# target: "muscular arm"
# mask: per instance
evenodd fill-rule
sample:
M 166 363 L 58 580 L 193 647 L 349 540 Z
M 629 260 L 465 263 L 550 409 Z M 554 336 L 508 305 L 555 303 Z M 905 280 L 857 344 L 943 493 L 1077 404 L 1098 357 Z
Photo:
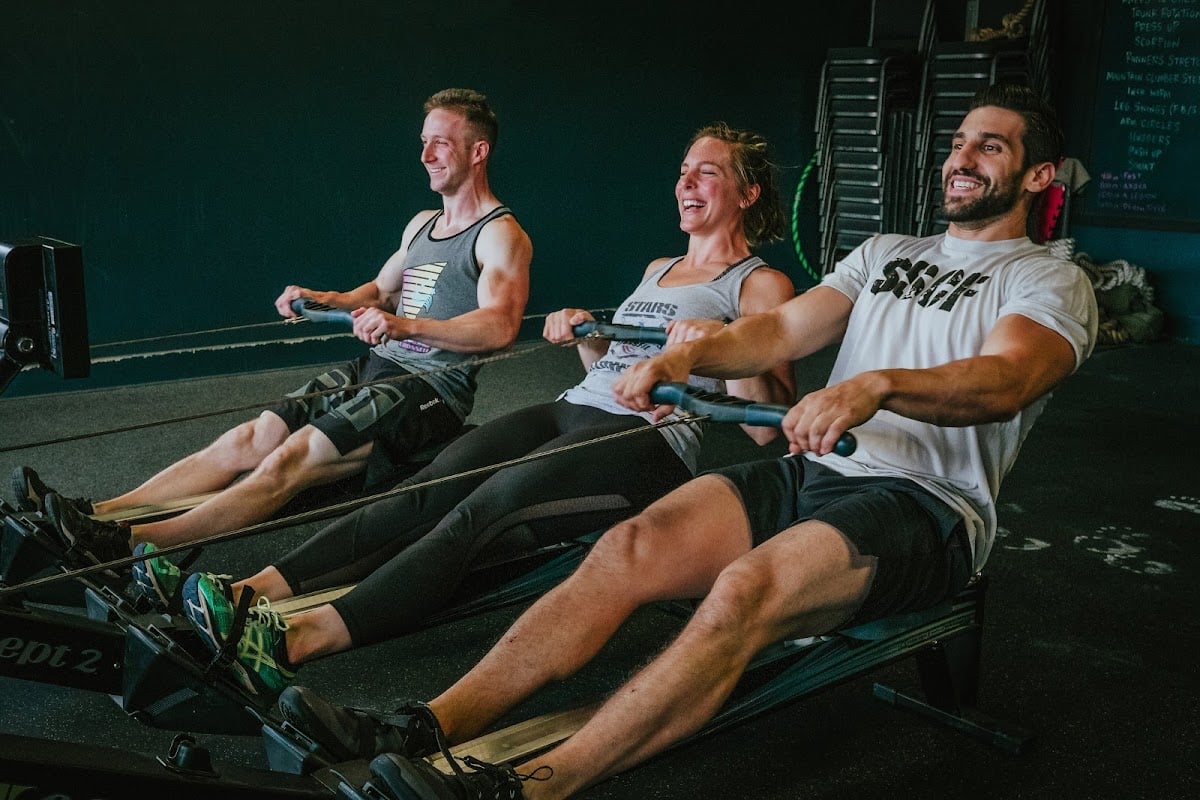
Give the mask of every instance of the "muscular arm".
M 835 289 L 819 286 L 765 311 L 743 317 L 709 336 L 681 343 L 646 361 L 632 366 L 618 379 L 615 388 L 617 400 L 633 410 L 645 411 L 653 408 L 648 391 L 658 382 L 683 381 L 691 374 L 734 380 L 757 376 L 810 354 L 840 339 L 844 332 L 852 304 L 850 299 Z
M 1013 314 L 999 319 L 985 340 L 980 355 L 921 370 L 889 369 L 867 372 L 846 381 L 849 390 L 869 397 L 878 408 L 892 411 L 906 417 L 944 426 L 966 426 L 1011 419 L 1021 410 L 1051 389 L 1074 370 L 1076 362 L 1073 348 L 1061 335 L 1026 317 Z
M 726 381 L 726 389 L 729 394 L 759 403 L 790 405 L 795 402 L 795 378 L 792 359 L 786 359 L 756 376 Z M 740 316 L 745 317 L 770 310 L 792 299 L 795 295 L 794 287 L 790 279 L 783 273 L 773 269 L 761 268 L 751 273 L 743 283 L 740 301 Z M 775 427 L 743 426 L 742 430 L 757 444 L 764 445 L 776 439 L 781 433 Z
M 985 341 L 979 355 L 924 369 L 892 369 L 872 370 L 807 395 L 787 414 L 783 426 L 793 452 L 807 451 L 827 453 L 841 433 L 871 418 L 881 408 L 914 419 L 944 426 L 965 426 L 1008 420 L 1071 373 L 1076 363 L 1074 351 L 1065 337 L 1021 315 L 1009 315 L 998 320 Z
M 383 336 L 392 339 L 415 339 L 435 347 L 465 353 L 487 352 L 510 346 L 518 336 L 529 290 L 529 269 L 532 256 L 532 247 L 529 237 L 512 216 L 504 216 L 489 222 L 482 230 L 476 244 L 476 253 L 481 271 L 478 286 L 478 309 L 446 320 L 397 316 L 376 306 L 355 311 L 355 334 L 365 341 L 376 342 Z M 390 271 L 386 264 L 376 281 L 380 291 L 395 299 L 402 286 L 402 266 Z

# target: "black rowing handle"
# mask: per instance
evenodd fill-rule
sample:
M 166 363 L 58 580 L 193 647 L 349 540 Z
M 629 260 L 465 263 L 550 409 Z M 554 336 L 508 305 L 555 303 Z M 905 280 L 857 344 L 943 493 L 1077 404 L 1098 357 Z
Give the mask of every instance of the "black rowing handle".
M 667 334 L 664 328 L 587 321 L 573 326 L 573 332 L 576 337 L 581 337 L 594 334 L 597 338 L 612 339 L 631 342 L 665 345 L 667 340 Z
M 779 427 L 789 408 L 782 405 L 762 404 L 720 393 L 709 392 L 683 382 L 658 383 L 650 390 L 650 398 L 654 403 L 674 405 L 693 413 L 705 415 L 718 422 L 728 422 L 767 427 Z M 856 440 L 852 433 L 845 431 L 834 446 L 834 453 L 843 456 L 850 456 L 856 450 Z
M 311 321 L 318 322 L 339 322 L 353 327 L 353 318 L 350 312 L 343 310 L 306 298 L 299 298 L 291 301 L 291 309 L 299 315 Z

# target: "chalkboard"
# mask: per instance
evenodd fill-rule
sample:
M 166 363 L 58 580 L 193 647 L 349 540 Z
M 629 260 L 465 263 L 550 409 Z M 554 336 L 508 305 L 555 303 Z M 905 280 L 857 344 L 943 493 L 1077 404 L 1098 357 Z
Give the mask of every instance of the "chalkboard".
M 1200 193 L 1196 181 L 1200 168 L 1200 0 L 1107 0 L 1100 47 L 1090 156 L 1086 165 L 1093 180 L 1081 197 L 1080 216 L 1086 221 L 1121 227 L 1200 230 Z

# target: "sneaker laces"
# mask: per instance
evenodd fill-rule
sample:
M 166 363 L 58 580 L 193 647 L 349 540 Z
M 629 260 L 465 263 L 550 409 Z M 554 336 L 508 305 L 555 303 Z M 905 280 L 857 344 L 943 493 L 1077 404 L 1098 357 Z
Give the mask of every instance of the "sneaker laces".
M 257 604 L 247 610 L 247 624 L 238 642 L 238 656 L 244 663 L 252 660 L 255 671 L 263 665 L 277 670 L 282 667 L 275 658 L 274 651 L 277 638 L 271 635 L 275 632 L 283 633 L 289 629 L 289 625 L 279 612 L 271 608 L 270 600 L 264 596 L 259 596 Z
M 205 573 L 205 578 L 215 586 L 220 592 L 228 597 L 231 593 L 231 588 L 234 577 L 230 574 Z M 260 597 L 260 601 L 266 601 L 266 597 Z
M 529 781 L 542 782 L 551 779 L 554 773 L 553 768 L 548 765 L 542 765 L 530 773 L 519 773 L 507 764 L 493 764 L 469 755 L 461 759 L 462 763 L 477 773 L 484 773 L 497 780 L 499 784 L 498 789 L 509 789 L 508 800 L 513 800 L 522 796 L 519 784 Z M 458 764 L 458 759 L 451 757 L 447 749 L 444 753 L 451 767 L 461 780 L 467 775 Z

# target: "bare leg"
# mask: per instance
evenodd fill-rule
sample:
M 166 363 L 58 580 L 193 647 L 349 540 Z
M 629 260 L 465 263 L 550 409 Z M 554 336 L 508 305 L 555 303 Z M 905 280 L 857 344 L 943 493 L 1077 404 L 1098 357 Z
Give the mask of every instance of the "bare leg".
M 241 480 L 187 512 L 165 520 L 131 526 L 133 541 L 150 541 L 159 546 L 167 546 L 190 541 L 217 533 L 237 529 L 266 519 L 302 490 L 350 476 L 365 469 L 372 444 L 368 443 L 343 456 L 323 433 L 311 426 L 306 426 L 290 436 Z
M 749 550 L 750 538 L 746 518 L 736 494 L 723 479 L 707 476 L 693 480 L 659 500 L 633 519 L 615 526 L 601 538 L 576 572 L 528 609 L 475 668 L 430 704 L 451 742 L 469 740 L 511 708 L 549 682 L 565 678 L 589 661 L 633 611 L 649 601 L 703 596 L 724 567 Z
M 317 657 L 347 650 L 352 646 L 351 636 L 341 617 L 331 605 L 323 605 L 289 618 L 285 636 L 289 660 L 294 666 Z
M 251 577 L 236 582 L 231 586 L 236 600 L 244 589 L 249 588 L 258 595 L 263 596 L 272 601 L 282 600 L 294 596 L 291 588 L 274 566 L 268 566 Z
M 285 635 L 288 659 L 294 665 L 322 656 L 350 649 L 353 644 L 349 631 L 338 612 L 330 605 L 322 605 L 290 617 Z M 274 566 L 268 566 L 255 575 L 232 584 L 233 602 L 237 605 L 244 591 L 250 591 L 257 597 L 265 597 L 273 602 L 294 596 L 291 588 Z
M 135 506 L 161 503 L 226 488 L 240 475 L 258 466 L 264 458 L 287 439 L 289 432 L 283 420 L 272 412 L 263 412 L 258 418 L 240 425 L 226 432 L 205 448 L 174 463 L 147 480 L 135 489 L 114 498 L 93 503 L 95 513 L 104 514 Z
M 738 560 L 722 573 L 712 590 L 678 638 L 666 650 L 608 700 L 578 733 L 555 749 L 521 767 L 521 772 L 532 773 L 542 766 L 553 768 L 552 778 L 544 782 L 527 782 L 523 788 L 528 800 L 565 797 L 644 760 L 701 728 L 727 699 L 754 653 L 769 643 L 793 636 L 825 633 L 847 620 L 867 592 L 874 569 L 873 560 L 859 557 L 835 528 L 812 520 L 788 530 Z

